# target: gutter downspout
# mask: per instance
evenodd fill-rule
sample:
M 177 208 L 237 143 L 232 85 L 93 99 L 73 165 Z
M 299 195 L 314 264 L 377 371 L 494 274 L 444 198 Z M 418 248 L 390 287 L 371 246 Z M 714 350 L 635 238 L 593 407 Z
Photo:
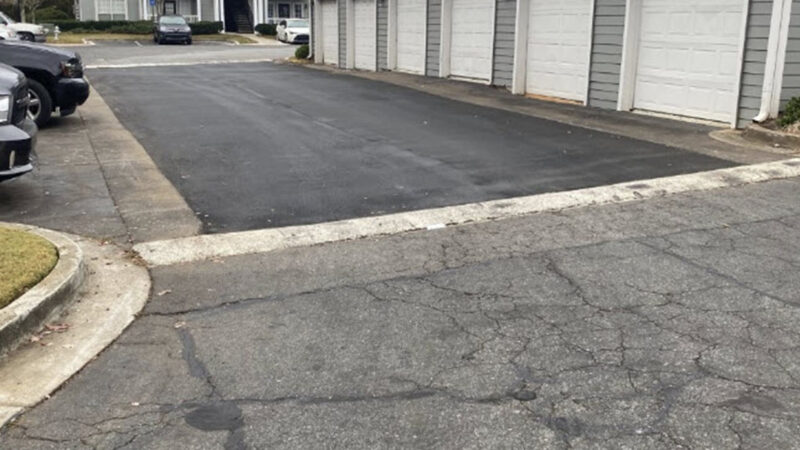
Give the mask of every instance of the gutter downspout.
M 767 47 L 767 58 L 765 66 L 764 83 L 763 82 L 760 110 L 757 116 L 752 119 L 757 123 L 762 123 L 778 113 L 780 95 L 788 36 L 788 32 L 791 13 L 792 0 L 776 0 L 773 4 L 772 17 Z

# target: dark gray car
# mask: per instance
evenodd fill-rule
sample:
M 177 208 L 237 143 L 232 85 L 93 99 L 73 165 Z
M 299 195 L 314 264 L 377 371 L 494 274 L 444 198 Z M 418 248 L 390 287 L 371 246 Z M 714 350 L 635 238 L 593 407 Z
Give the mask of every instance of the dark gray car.
M 37 131 L 37 127 L 27 113 L 29 98 L 27 81 L 23 73 L 7 65 L 0 64 L 0 181 L 4 181 L 30 172 L 33 168 L 31 156 L 34 148 Z
M 192 43 L 192 34 L 191 29 L 183 17 L 178 15 L 166 15 L 158 18 L 154 26 L 154 40 L 158 45 L 168 42 L 177 42 L 189 45 Z
M 74 113 L 77 107 L 85 102 L 89 95 L 89 84 L 83 76 L 83 64 L 79 55 L 70 50 L 26 42 L 0 41 L 0 63 L 12 66 L 25 74 L 28 80 L 28 85 L 31 98 L 30 112 L 39 127 L 44 126 L 57 109 L 62 117 Z

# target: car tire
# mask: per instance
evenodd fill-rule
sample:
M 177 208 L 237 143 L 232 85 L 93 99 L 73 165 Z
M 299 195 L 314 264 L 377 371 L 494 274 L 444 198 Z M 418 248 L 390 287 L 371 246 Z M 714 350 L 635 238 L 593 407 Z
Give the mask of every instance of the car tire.
M 186 40 L 186 45 L 192 45 L 192 39 L 190 38 Z
M 33 42 L 35 41 L 35 37 L 32 33 L 24 32 L 17 32 L 18 36 L 20 40 L 25 41 Z
M 44 86 L 36 80 L 29 78 L 28 80 L 29 94 L 31 99 L 31 103 L 29 106 L 29 112 L 37 125 L 37 126 L 42 127 L 47 124 L 52 114 L 52 98 L 50 94 Z

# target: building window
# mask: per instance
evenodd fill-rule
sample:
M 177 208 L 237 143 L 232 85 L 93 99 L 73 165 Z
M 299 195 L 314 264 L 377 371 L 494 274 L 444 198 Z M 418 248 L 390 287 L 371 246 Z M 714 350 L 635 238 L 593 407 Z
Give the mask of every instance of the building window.
M 97 14 L 98 20 L 126 20 L 126 0 L 97 0 Z
M 302 18 L 303 17 L 302 8 L 302 4 L 296 3 L 294 5 L 294 13 L 295 13 L 294 17 L 298 18 Z
M 272 3 L 268 3 L 267 14 L 268 18 L 273 18 L 274 16 L 274 4 Z

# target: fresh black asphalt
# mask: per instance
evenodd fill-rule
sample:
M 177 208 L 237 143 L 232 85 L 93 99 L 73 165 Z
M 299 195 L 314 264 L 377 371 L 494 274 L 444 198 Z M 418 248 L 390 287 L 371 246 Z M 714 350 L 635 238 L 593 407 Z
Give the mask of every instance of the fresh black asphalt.
M 89 70 L 89 79 L 203 221 L 208 233 L 314 223 L 580 188 L 727 167 L 734 163 L 703 155 L 508 112 L 463 103 L 380 82 L 285 65 L 249 64 Z

